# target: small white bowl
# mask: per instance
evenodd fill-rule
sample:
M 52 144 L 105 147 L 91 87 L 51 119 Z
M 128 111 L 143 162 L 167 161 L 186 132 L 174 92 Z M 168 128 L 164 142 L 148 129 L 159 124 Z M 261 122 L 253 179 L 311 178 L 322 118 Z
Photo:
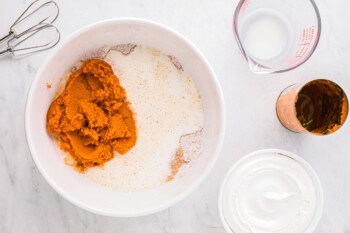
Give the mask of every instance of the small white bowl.
M 216 76 L 206 59 L 195 46 L 181 35 L 165 26 L 149 21 L 138 19 L 123 18 L 102 21 L 80 29 L 61 43 L 44 63 L 38 72 L 32 84 L 27 100 L 26 107 L 25 122 L 27 141 L 34 161 L 42 175 L 47 181 L 59 194 L 72 203 L 86 210 L 103 215 L 121 217 L 132 217 L 150 214 L 168 208 L 181 200 L 196 188 L 206 177 L 212 168 L 217 158 L 223 142 L 225 123 L 225 116 L 223 96 Z M 153 47 L 178 58 L 185 70 L 191 74 L 202 98 L 204 111 L 203 152 L 198 160 L 188 172 L 187 176 L 177 178 L 173 181 L 149 190 L 137 192 L 120 192 L 106 188 L 91 181 L 64 164 L 56 145 L 46 131 L 46 114 L 59 85 L 60 78 L 86 53 L 97 49 L 105 45 L 113 45 L 127 43 L 140 44 Z M 52 83 L 52 88 L 48 90 L 45 83 Z
M 309 175 L 314 184 L 316 195 L 316 209 L 312 219 L 304 233 L 313 233 L 317 226 L 319 222 L 322 215 L 324 199 L 323 194 L 323 190 L 322 185 L 319 178 L 317 174 L 311 166 L 303 159 L 299 156 L 291 152 L 279 149 L 262 149 L 264 150 L 259 150 L 251 153 L 245 156 L 239 160 L 230 168 L 225 177 L 222 183 L 220 190 L 218 201 L 218 209 L 221 221 L 227 233 L 233 233 L 234 231 L 230 227 L 227 221 L 226 221 L 223 209 L 224 190 L 228 181 L 233 173 L 235 172 L 237 168 L 244 164 L 248 160 L 255 157 L 268 153 L 278 154 L 282 156 L 286 156 L 299 163 L 305 170 Z

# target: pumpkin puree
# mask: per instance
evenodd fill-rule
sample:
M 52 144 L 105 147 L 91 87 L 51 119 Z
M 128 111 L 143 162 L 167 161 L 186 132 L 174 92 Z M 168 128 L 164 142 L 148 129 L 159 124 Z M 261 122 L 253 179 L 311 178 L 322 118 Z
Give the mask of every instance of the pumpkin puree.
M 127 101 L 125 90 L 120 84 L 119 80 L 108 63 L 98 59 L 92 59 L 83 63 L 81 68 L 71 74 L 64 90 L 52 103 L 47 114 L 47 129 L 49 133 L 59 139 L 60 147 L 64 151 L 68 152 L 75 161 L 74 166 L 79 172 L 84 172 L 86 168 L 102 165 L 106 162 L 114 158 L 113 150 L 122 155 L 129 151 L 136 143 L 137 136 L 134 116 Z

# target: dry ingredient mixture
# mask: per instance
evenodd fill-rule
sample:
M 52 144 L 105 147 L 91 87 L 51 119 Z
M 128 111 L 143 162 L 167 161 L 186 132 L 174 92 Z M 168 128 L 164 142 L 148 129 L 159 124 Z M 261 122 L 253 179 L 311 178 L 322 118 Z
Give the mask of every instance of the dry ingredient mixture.
M 99 59 L 92 59 L 84 62 L 80 68 L 71 74 L 64 90 L 52 103 L 47 114 L 47 129 L 49 133 L 59 139 L 60 148 L 68 153 L 73 159 L 73 165 L 78 171 L 83 172 L 88 168 L 101 165 L 114 158 L 113 150 L 121 154 L 125 154 L 135 145 L 137 136 L 135 122 L 132 112 L 126 99 L 126 94 L 124 89 L 120 84 L 111 67 L 108 63 Z
M 86 171 L 86 176 L 91 180 L 120 191 L 136 191 L 154 187 L 178 177 L 184 177 L 191 172 L 191 168 L 200 157 L 202 146 L 203 112 L 202 102 L 195 84 L 190 76 L 176 58 L 153 48 L 140 45 L 126 44 L 109 47 L 104 47 L 97 51 L 98 57 L 105 60 L 111 65 L 121 84 L 125 89 L 135 114 L 138 137 L 136 145 L 124 156 L 117 156 L 105 165 L 104 169 L 93 168 Z M 86 59 L 91 58 L 87 55 Z
M 202 142 L 203 116 L 202 102 L 194 82 L 189 74 L 185 72 L 180 62 L 173 56 L 165 54 L 153 48 L 132 44 L 122 44 L 114 46 L 105 46 L 92 53 L 86 54 L 82 60 L 83 65 L 93 58 L 106 61 L 119 79 L 119 87 L 125 95 L 126 92 L 131 104 L 125 103 L 130 113 L 130 117 L 135 125 L 131 130 L 127 127 L 132 136 L 133 144 L 124 151 L 111 147 L 110 152 L 114 150 L 114 160 L 110 153 L 108 157 L 109 162 L 104 164 L 103 168 L 93 167 L 86 169 L 84 175 L 93 181 L 119 191 L 136 191 L 150 188 L 172 180 L 178 176 L 185 176 L 187 172 L 200 156 L 202 149 Z M 72 68 L 73 74 L 80 71 L 80 64 Z M 129 134 L 125 133 L 124 141 L 131 141 Z M 121 152 L 125 152 L 124 156 L 118 156 Z M 132 108 L 133 116 L 129 108 Z M 137 133 L 137 143 L 135 144 Z

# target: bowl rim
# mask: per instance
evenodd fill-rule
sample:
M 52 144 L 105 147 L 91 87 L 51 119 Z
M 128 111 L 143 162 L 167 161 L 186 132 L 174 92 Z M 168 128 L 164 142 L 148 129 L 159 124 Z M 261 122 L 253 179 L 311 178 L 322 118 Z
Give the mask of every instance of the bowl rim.
M 120 18 L 115 18 L 99 21 L 80 28 L 65 38 L 44 61 L 37 72 L 33 80 L 28 93 L 25 109 L 25 131 L 27 143 L 29 147 L 31 156 L 36 166 L 46 181 L 58 194 L 71 203 L 83 209 L 96 214 L 113 217 L 135 217 L 149 215 L 161 211 L 170 207 L 181 201 L 196 189 L 206 178 L 215 165 L 222 147 L 225 133 L 226 117 L 225 103 L 223 93 L 217 77 L 213 69 L 207 60 L 197 47 L 180 33 L 162 24 L 149 20 L 139 18 L 127 17 L 122 17 Z M 137 23 L 141 25 L 145 25 L 156 26 L 178 38 L 184 43 L 188 45 L 209 70 L 211 78 L 214 84 L 212 87 L 218 93 L 219 105 L 219 126 L 218 143 L 214 147 L 214 152 L 205 170 L 194 183 L 193 183 L 185 190 L 178 195 L 162 204 L 146 210 L 136 211 L 130 211 L 126 213 L 105 211 L 101 209 L 93 208 L 85 204 L 74 198 L 59 186 L 46 172 L 46 170 L 42 165 L 36 155 L 38 153 L 35 148 L 34 143 L 34 139 L 30 137 L 29 124 L 30 117 L 29 112 L 33 102 L 34 90 L 38 85 L 39 79 L 48 63 L 56 54 L 60 49 L 84 32 L 111 23 L 124 24 Z
M 311 165 L 304 159 L 298 155 L 288 151 L 280 149 L 262 149 L 250 153 L 244 156 L 234 163 L 229 169 L 225 175 L 221 185 L 218 197 L 218 210 L 221 222 L 223 225 L 227 233 L 234 233 L 233 229 L 231 229 L 229 225 L 225 219 L 223 212 L 223 193 L 227 183 L 231 175 L 240 164 L 249 158 L 263 154 L 269 153 L 273 153 L 278 154 L 282 156 L 286 156 L 293 160 L 294 160 L 300 164 L 310 176 L 314 184 L 315 188 L 316 196 L 319 200 L 316 200 L 316 209 L 312 219 L 311 220 L 304 233 L 310 233 L 314 232 L 319 223 L 323 213 L 324 205 L 324 193 L 322 184 L 318 175 Z

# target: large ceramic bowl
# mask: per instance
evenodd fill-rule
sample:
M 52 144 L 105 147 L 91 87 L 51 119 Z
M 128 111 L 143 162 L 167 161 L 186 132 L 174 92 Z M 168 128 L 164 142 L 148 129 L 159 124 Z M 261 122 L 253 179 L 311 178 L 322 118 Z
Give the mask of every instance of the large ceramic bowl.
M 44 63 L 38 72 L 33 82 L 27 99 L 25 121 L 27 139 L 33 159 L 39 170 L 48 183 L 63 197 L 74 204 L 89 211 L 104 215 L 120 217 L 130 217 L 150 214 L 174 205 L 194 190 L 205 178 L 212 168 L 218 156 L 222 144 L 224 133 L 224 107 L 223 96 L 216 76 L 207 61 L 194 45 L 178 33 L 166 27 L 153 22 L 139 19 L 127 19 L 115 19 L 99 22 L 83 28 L 74 33 L 62 42 Z M 190 73 L 197 86 L 202 99 L 204 111 L 203 152 L 198 160 L 188 172 L 186 176 L 177 178 L 173 181 L 149 190 L 136 192 L 120 192 L 106 188 L 89 180 L 63 163 L 61 153 L 46 130 L 46 113 L 55 95 L 61 77 L 86 53 L 95 50 L 104 45 L 114 45 L 123 43 L 132 43 L 150 46 L 177 57 L 186 71 Z M 52 83 L 52 88 L 48 90 L 45 83 Z

